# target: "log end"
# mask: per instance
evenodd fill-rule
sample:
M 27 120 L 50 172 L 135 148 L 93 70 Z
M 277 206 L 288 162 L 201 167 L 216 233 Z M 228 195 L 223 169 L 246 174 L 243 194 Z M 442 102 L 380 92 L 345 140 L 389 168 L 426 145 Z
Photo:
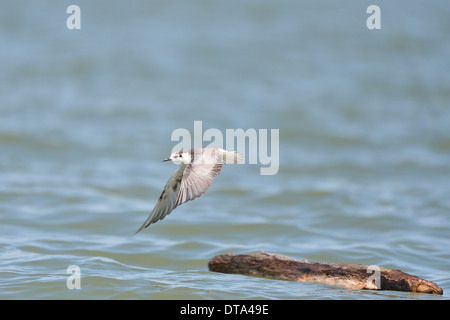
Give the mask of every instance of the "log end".
M 418 283 L 418 284 L 413 290 L 413 292 L 424 293 L 430 294 L 434 294 L 443 295 L 443 289 L 438 286 L 434 283 L 429 281 L 423 280 L 422 282 Z

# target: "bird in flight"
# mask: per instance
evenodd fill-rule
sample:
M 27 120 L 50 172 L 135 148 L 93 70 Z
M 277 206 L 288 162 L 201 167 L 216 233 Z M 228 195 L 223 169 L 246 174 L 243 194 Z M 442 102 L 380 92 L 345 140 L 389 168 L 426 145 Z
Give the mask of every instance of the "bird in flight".
M 136 233 L 146 228 L 151 224 L 163 219 L 169 214 L 178 206 L 186 202 L 199 197 L 204 194 L 211 184 L 216 175 L 220 173 L 223 164 L 239 164 L 244 163 L 244 157 L 240 153 L 233 151 L 227 151 L 223 149 L 211 148 L 197 148 L 182 152 L 175 152 L 168 158 L 162 161 L 171 161 L 176 164 L 182 164 L 169 179 L 164 188 L 154 208 L 151 212 L 146 220 Z

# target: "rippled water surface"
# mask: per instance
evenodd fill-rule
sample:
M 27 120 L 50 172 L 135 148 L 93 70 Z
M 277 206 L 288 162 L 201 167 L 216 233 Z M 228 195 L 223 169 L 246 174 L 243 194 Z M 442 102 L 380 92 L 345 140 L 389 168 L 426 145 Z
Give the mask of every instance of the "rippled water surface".
M 131 2 L 75 1 L 81 8 L 81 30 L 66 29 L 68 1 L 10 1 L 2 4 L 0 26 L 0 299 L 446 299 L 450 291 L 450 64 L 450 4 L 446 1 L 377 1 L 382 13 L 381 30 L 366 29 L 368 1 L 135 1 Z M 132 236 L 146 218 L 176 165 L 163 162 L 177 142 L 171 141 L 171 132 L 180 127 L 192 132 L 195 120 L 202 121 L 203 129 L 279 129 L 279 172 L 275 175 L 260 175 L 260 165 L 225 166 L 204 197 L 178 207 L 171 215 L 136 236 Z M 209 272 L 206 264 L 213 256 L 226 253 L 247 253 L 261 250 L 313 261 L 367 264 L 399 269 L 437 283 L 444 291 L 443 297 L 391 291 L 352 291 L 317 284 L 288 282 Z M 77 265 L 81 273 L 81 289 L 67 289 L 68 266 Z

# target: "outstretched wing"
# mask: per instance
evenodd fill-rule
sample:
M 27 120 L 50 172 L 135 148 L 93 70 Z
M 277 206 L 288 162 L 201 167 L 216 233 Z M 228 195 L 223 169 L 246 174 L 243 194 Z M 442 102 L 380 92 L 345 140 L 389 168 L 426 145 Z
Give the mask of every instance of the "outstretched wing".
M 206 164 L 197 164 L 193 163 L 188 165 L 185 170 L 180 189 L 179 196 L 177 201 L 177 205 L 181 204 L 199 197 L 204 194 L 211 184 L 214 178 L 219 174 L 223 164 L 204 163 Z
M 190 150 L 192 160 L 185 170 L 181 185 L 179 197 L 177 203 L 178 205 L 194 199 L 203 195 L 210 186 L 215 176 L 219 174 L 222 167 L 221 153 L 217 149 L 209 148 L 198 148 Z
M 183 179 L 183 173 L 187 165 L 182 164 L 169 179 L 164 188 L 154 208 L 146 220 L 136 233 L 147 227 L 151 224 L 163 219 L 167 215 L 177 206 L 179 205 L 178 200 L 180 192 L 182 177 Z

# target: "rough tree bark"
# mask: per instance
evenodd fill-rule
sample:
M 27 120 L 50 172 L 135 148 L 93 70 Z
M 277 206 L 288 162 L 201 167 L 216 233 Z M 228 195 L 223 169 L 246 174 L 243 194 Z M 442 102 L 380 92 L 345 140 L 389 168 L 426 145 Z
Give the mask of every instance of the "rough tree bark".
M 215 256 L 209 261 L 208 266 L 210 271 L 248 275 L 253 275 L 280 280 L 286 280 L 302 282 L 311 282 L 337 286 L 348 289 L 355 290 L 389 290 L 415 292 L 435 294 L 443 295 L 443 290 L 434 283 L 395 269 L 388 269 L 376 266 L 334 263 L 311 262 L 304 260 L 300 261 L 283 255 L 260 252 L 259 253 L 241 254 L 236 255 L 230 254 Z

